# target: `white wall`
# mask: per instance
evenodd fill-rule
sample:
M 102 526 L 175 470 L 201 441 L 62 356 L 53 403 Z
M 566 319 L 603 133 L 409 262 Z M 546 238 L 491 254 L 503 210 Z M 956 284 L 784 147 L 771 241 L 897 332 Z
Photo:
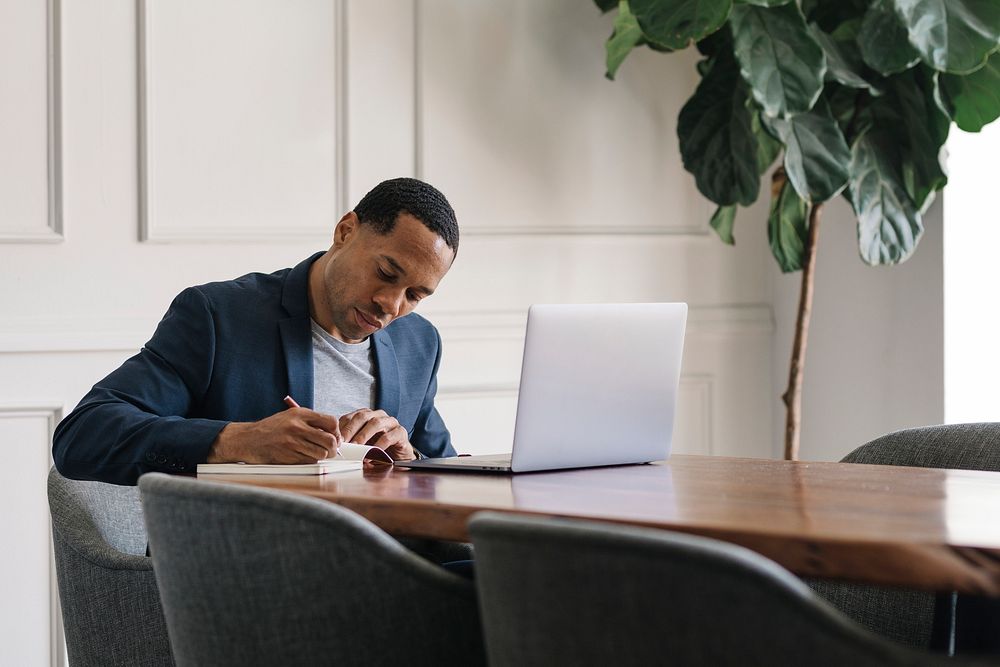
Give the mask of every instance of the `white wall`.
M 725 246 L 706 228 L 711 210 L 680 165 L 674 119 L 696 83 L 693 52 L 666 56 L 642 50 L 628 59 L 613 84 L 603 78 L 603 45 L 611 23 L 586 1 L 570 0 L 475 2 L 460 0 L 214 0 L 210 3 L 163 0 L 51 0 L 47 17 L 43 2 L 0 2 L 0 236 L 0 391 L 0 435 L 8 451 L 6 476 L 19 482 L 0 485 L 0 533 L 18 538 L 0 556 L 6 595 L 0 603 L 0 664 L 44 665 L 59 659 L 43 490 L 52 427 L 96 381 L 144 343 L 174 294 L 187 285 L 284 267 L 327 245 L 334 221 L 377 181 L 400 175 L 419 175 L 443 189 L 455 204 L 464 233 L 457 264 L 422 312 L 439 325 L 445 344 L 439 403 L 461 451 L 485 452 L 509 449 L 526 306 L 533 302 L 686 300 L 691 306 L 675 439 L 676 451 L 766 457 L 779 450 L 774 428 L 796 287 L 776 278 L 766 242 L 764 203 L 738 216 L 736 249 Z M 808 376 L 803 457 L 834 458 L 868 436 L 905 422 L 938 420 L 940 375 L 940 235 L 932 229 L 912 264 L 887 271 L 867 269 L 856 260 L 851 223 L 833 208 L 826 218 Z M 911 369 L 911 352 L 925 355 L 921 375 Z M 908 348 L 888 344 L 907 333 Z
M 474 3 L 441 0 L 417 3 L 416 60 L 416 165 L 419 175 L 444 189 L 457 209 L 464 233 L 458 262 L 426 311 L 441 327 L 446 343 L 440 404 L 461 451 L 509 451 L 525 310 L 531 302 L 576 302 L 686 300 L 692 305 L 676 438 L 678 451 L 767 456 L 771 441 L 767 394 L 755 391 L 769 377 L 769 289 L 763 247 L 749 246 L 737 254 L 709 234 L 706 222 L 712 210 L 699 195 L 678 160 L 675 118 L 697 82 L 694 52 L 667 59 L 645 49 L 631 56 L 614 84 L 603 79 L 603 45 L 610 23 L 594 9 L 575 0 Z
M 945 313 L 945 416 L 947 422 L 1000 421 L 1000 393 L 996 389 L 1000 375 L 1000 314 L 995 306 L 997 289 L 1000 285 L 1000 266 L 995 257 L 1000 244 L 1000 216 L 997 212 L 996 196 L 997 180 L 996 159 L 1000 152 L 1000 122 L 994 122 L 978 134 L 954 133 L 949 140 L 949 168 L 951 181 L 944 204 L 946 220 L 944 265 Z

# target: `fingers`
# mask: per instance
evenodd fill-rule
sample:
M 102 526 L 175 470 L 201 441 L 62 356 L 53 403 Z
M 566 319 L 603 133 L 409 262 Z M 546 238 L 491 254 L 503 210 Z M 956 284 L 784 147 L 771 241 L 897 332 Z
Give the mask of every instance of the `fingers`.
M 303 421 L 310 426 L 332 435 L 338 444 L 341 442 L 341 433 L 339 420 L 336 417 L 306 409 L 298 408 L 295 412 L 300 414 Z
M 359 409 L 353 412 L 343 415 L 340 420 L 341 433 L 345 442 L 354 442 L 360 444 L 365 444 L 377 431 L 364 432 L 364 428 L 373 420 L 391 418 L 382 410 Z
M 314 462 L 335 455 L 341 442 L 351 442 L 375 445 L 387 451 L 394 460 L 411 460 L 416 457 L 406 431 L 395 418 L 380 410 L 360 409 L 338 418 L 301 407 L 292 407 L 258 423 L 255 458 L 261 458 L 260 462 L 291 463 Z
M 367 420 L 366 414 L 372 411 L 364 409 L 352 412 L 341 416 L 339 424 L 342 437 L 344 442 L 355 442 L 354 438 L 357 432 L 364 424 Z
M 394 417 L 378 417 L 369 420 L 354 437 L 354 441 L 368 445 L 374 445 L 376 440 L 383 435 L 399 427 L 399 424 Z
M 306 409 L 300 408 L 294 408 L 281 413 L 284 417 L 279 428 L 278 441 L 284 439 L 286 446 L 317 460 L 336 455 L 340 440 L 339 428 L 328 430 L 337 424 L 336 418 Z M 323 451 L 317 453 L 316 447 Z
M 416 455 L 411 444 L 409 443 L 406 431 L 401 425 L 398 428 L 384 434 L 378 438 L 374 444 L 382 448 L 396 461 L 407 461 L 416 459 Z
M 339 444 L 339 426 L 336 418 L 299 407 L 293 407 L 253 424 L 252 442 L 248 442 L 248 456 L 252 456 L 259 463 L 296 463 L 315 462 L 336 455 Z
M 304 452 L 311 451 L 317 448 L 324 452 L 319 458 L 326 458 L 331 456 L 335 456 L 338 450 L 339 444 L 335 436 L 325 431 L 317 429 L 307 425 L 303 425 L 302 430 L 295 434 L 296 438 L 297 449 Z
M 250 454 L 242 459 L 250 463 L 292 464 L 314 463 L 328 457 L 326 450 L 313 444 L 290 439 L 278 442 L 273 441 L 263 446 L 255 447 Z
M 360 409 L 342 416 L 340 420 L 341 433 L 345 442 L 352 442 L 377 446 L 387 451 L 394 460 L 411 460 L 415 458 L 415 454 L 408 440 L 408 434 L 395 418 L 380 410 Z
M 294 446 L 292 451 L 300 455 L 303 460 L 302 462 L 307 462 L 312 463 L 332 457 L 331 451 L 324 447 L 310 442 L 299 441 Z
M 373 440 L 382 434 L 387 433 L 399 427 L 398 421 L 382 412 L 380 416 L 372 416 L 358 431 L 353 438 L 356 443 L 374 444 Z
M 260 462 L 291 463 L 301 463 L 314 462 L 328 458 L 336 454 L 336 444 L 332 435 L 307 425 L 302 422 L 292 422 L 280 431 L 274 433 L 270 439 L 262 444 L 262 454 L 274 460 Z

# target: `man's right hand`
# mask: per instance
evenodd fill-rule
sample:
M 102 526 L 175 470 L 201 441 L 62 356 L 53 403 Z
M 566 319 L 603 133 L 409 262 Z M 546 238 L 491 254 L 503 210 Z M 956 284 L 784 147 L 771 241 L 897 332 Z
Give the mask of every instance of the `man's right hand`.
M 223 428 L 212 445 L 207 458 L 208 463 L 234 462 L 284 464 L 313 463 L 336 455 L 341 439 L 338 418 L 296 406 L 256 422 L 232 422 Z

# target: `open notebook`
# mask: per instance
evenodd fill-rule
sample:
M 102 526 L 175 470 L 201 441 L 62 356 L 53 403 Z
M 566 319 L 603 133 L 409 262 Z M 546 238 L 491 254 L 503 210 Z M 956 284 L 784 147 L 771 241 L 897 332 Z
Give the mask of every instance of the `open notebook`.
M 340 446 L 340 452 L 337 457 L 306 464 L 250 464 L 241 462 L 227 463 L 208 463 L 198 464 L 197 469 L 198 474 L 259 474 L 282 475 L 321 475 L 362 469 L 365 460 L 392 465 L 392 459 L 385 451 L 377 447 L 346 443 Z

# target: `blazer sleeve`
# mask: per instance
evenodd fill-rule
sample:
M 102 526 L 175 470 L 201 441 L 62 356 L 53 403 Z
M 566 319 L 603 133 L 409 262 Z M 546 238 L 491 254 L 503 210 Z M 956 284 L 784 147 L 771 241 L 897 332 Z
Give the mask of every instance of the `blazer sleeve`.
M 57 468 L 64 476 L 75 479 L 95 480 L 133 486 L 141 474 L 151 471 L 194 472 L 198 462 L 204 462 L 212 443 L 228 421 L 186 418 L 204 395 L 211 380 L 215 348 L 215 326 L 209 302 L 199 288 L 188 288 L 176 297 L 148 343 L 120 367 L 95 385 L 79 404 L 55 429 L 53 444 L 53 456 Z
M 436 355 L 428 387 L 414 426 L 413 431 L 410 435 L 411 444 L 420 455 L 433 458 L 455 456 L 456 452 L 451 443 L 450 434 L 442 418 L 434 405 L 437 389 L 437 374 L 441 360 L 442 346 L 440 336 L 435 329 Z

